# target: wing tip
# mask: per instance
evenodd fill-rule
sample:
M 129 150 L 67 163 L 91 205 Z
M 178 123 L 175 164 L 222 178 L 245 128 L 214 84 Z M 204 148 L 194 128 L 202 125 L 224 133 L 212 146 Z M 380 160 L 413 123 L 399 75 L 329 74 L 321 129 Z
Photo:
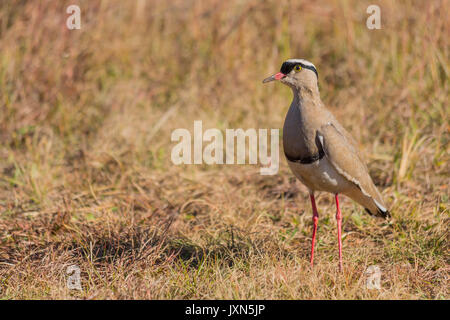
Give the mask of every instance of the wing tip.
M 391 217 L 390 211 L 387 210 L 383 208 L 384 210 L 377 208 L 377 212 L 374 213 L 367 208 L 365 208 L 365 211 L 369 214 L 375 216 L 377 216 L 382 217 L 386 219 Z

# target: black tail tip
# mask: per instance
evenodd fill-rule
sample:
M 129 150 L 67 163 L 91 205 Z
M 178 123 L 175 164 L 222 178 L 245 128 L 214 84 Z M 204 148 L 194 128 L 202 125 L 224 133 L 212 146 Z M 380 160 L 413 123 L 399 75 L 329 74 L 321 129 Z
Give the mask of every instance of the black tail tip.
M 372 213 L 369 209 L 365 208 L 365 211 L 369 214 L 375 216 L 382 217 L 386 219 L 391 217 L 391 215 L 389 211 L 387 210 L 384 211 L 378 208 L 377 212 L 376 213 Z

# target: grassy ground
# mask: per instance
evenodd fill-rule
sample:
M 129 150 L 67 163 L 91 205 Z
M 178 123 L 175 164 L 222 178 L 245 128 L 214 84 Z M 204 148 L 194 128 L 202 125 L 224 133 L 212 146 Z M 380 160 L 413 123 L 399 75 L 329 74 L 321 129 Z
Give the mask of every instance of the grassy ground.
M 382 30 L 366 29 L 367 8 L 373 1 L 129 1 L 30 1 L 8 0 L 0 3 L 0 243 L 0 297 L 4 299 L 58 298 L 167 299 L 215 298 L 222 299 L 394 299 L 448 299 L 449 261 L 449 82 L 449 1 L 380 1 Z M 274 176 L 261 176 L 257 165 L 218 166 L 196 165 L 174 166 L 170 160 L 172 131 L 177 128 L 193 129 L 193 120 L 203 120 L 203 128 L 281 128 L 292 96 L 289 88 L 279 85 L 262 85 L 260 80 L 278 70 L 283 60 L 293 57 L 309 59 L 318 67 L 322 100 L 359 142 L 369 168 L 393 215 L 389 222 L 373 218 L 351 200 L 342 198 L 344 273 L 338 273 L 335 210 L 332 195 L 321 194 L 317 200 L 320 215 L 315 269 L 310 270 L 311 211 L 306 189 L 293 178 L 281 152 L 280 172 Z M 76 3 L 81 6 L 82 29 L 70 31 L 65 26 L 67 5 Z M 66 268 L 75 264 L 81 269 L 82 292 L 66 288 Z M 382 272 L 380 290 L 366 289 L 366 268 L 377 264 Z

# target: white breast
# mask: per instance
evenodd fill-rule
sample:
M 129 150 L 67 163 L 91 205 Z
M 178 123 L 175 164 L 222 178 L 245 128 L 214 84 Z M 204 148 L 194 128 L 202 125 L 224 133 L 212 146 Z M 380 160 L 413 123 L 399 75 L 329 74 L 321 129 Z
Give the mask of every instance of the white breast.
M 311 164 L 303 164 L 287 161 L 292 171 L 299 180 L 312 191 L 325 191 L 333 193 L 341 193 L 351 187 L 351 183 L 344 177 L 335 170 L 326 157 L 322 158 L 322 159 Z

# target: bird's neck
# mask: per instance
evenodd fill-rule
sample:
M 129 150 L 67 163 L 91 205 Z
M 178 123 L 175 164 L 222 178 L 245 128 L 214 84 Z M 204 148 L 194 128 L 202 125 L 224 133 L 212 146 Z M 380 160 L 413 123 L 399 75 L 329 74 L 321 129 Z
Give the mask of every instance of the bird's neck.
M 283 129 L 283 143 L 285 154 L 292 158 L 308 158 L 319 153 L 315 140 L 317 128 L 320 126 L 323 113 L 323 108 L 318 91 L 314 92 L 308 90 L 293 88 L 293 100 L 286 117 Z
M 294 98 L 294 103 L 300 108 L 300 112 L 302 112 L 302 109 L 307 108 L 311 109 L 312 108 L 321 108 L 322 106 L 322 102 L 320 98 L 320 94 L 317 88 L 312 89 L 304 87 L 299 87 L 297 88 L 292 88 Z

